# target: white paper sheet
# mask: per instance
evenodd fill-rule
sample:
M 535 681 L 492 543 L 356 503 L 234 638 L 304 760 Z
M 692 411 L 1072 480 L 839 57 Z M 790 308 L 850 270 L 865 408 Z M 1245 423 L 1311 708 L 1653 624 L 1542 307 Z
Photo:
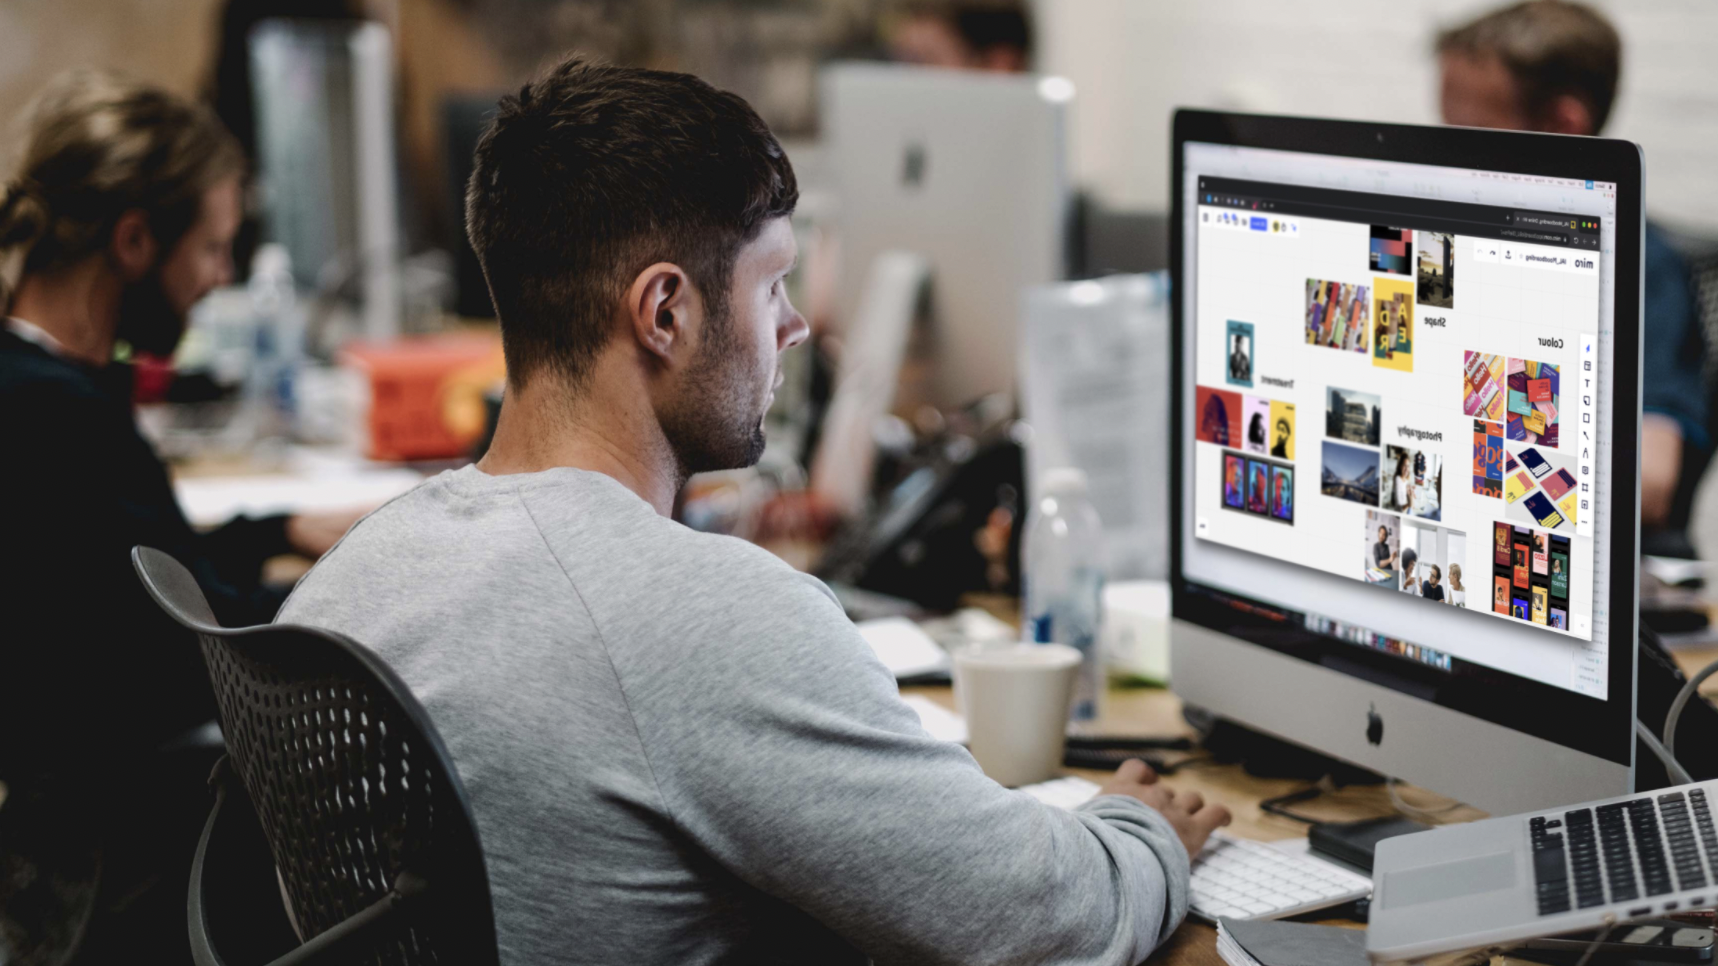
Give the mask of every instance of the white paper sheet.
M 906 618 L 894 617 L 859 622 L 855 626 L 887 668 L 898 678 L 903 678 L 947 670 L 949 666 L 948 655 L 931 637 L 914 622 Z
M 177 480 L 174 487 L 181 507 L 192 526 L 205 527 L 220 525 L 239 513 L 253 516 L 292 512 L 335 511 L 378 505 L 413 488 L 425 478 L 422 474 L 408 468 L 376 466 L 359 462 L 344 464 L 324 458 L 294 460 L 291 473 L 243 476 L 193 477 Z
M 919 716 L 924 729 L 933 737 L 941 740 L 964 744 L 968 738 L 968 733 L 964 718 L 921 695 L 907 695 L 902 698 Z

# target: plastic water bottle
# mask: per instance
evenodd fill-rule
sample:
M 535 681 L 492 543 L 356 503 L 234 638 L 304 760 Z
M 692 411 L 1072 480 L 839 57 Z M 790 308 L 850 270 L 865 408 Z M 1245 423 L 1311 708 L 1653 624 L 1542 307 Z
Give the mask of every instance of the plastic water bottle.
M 1025 612 L 1022 627 L 1025 642 L 1066 644 L 1081 652 L 1083 658 L 1070 707 L 1070 724 L 1076 728 L 1098 717 L 1105 688 L 1104 663 L 1099 646 L 1105 576 L 1101 522 L 1089 498 L 1086 474 L 1072 467 L 1047 470 L 1030 507 L 1023 542 Z
M 251 306 L 255 348 L 246 393 L 252 407 L 258 437 L 289 436 L 296 430 L 297 405 L 296 378 L 303 359 L 304 345 L 303 319 L 297 302 L 289 255 L 282 245 L 270 243 L 259 247 L 253 258 L 251 275 L 247 285 Z

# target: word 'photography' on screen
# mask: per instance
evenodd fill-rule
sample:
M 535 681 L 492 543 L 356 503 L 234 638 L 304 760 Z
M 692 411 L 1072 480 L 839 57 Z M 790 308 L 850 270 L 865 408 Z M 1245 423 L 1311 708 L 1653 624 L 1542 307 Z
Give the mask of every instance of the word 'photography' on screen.
M 1465 608 L 1478 620 L 1510 620 L 1564 638 L 1572 648 L 1592 638 L 1594 401 L 1578 375 L 1596 366 L 1600 284 L 1597 222 L 1583 217 L 1469 204 L 1408 204 L 1393 196 L 1212 178 L 1201 187 L 1194 223 L 1197 283 L 1193 410 L 1196 536 L 1368 585 L 1377 592 L 1414 598 L 1406 607 Z

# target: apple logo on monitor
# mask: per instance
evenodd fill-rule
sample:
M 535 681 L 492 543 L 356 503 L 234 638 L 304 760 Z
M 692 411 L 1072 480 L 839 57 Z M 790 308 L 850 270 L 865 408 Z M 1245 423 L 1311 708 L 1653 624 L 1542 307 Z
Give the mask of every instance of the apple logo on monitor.
M 1366 736 L 1369 743 L 1374 746 L 1380 745 L 1382 740 L 1384 725 L 1382 717 L 1378 714 L 1374 704 L 1368 709 Z

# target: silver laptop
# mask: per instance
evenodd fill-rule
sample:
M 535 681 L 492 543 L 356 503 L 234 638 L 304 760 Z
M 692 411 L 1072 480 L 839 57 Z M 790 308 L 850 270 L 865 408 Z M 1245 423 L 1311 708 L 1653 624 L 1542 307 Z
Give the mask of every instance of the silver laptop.
M 1718 780 L 1614 798 L 1547 811 L 1445 827 L 1383 841 L 1377 846 L 1367 951 L 1373 962 L 1394 962 L 1459 950 L 1511 945 L 1537 937 L 1605 927 L 1633 919 L 1718 905 L 1718 833 L 1712 810 L 1718 803 Z

